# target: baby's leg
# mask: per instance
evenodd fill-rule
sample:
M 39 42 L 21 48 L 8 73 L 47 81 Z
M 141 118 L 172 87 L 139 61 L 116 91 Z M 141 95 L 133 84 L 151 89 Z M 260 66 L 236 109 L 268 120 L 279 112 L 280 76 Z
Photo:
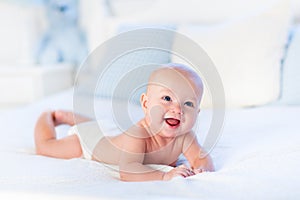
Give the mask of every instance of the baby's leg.
M 56 119 L 55 118 L 55 112 L 43 112 L 37 122 L 35 128 L 35 134 L 34 132 L 35 139 L 36 153 L 40 155 L 48 156 L 52 157 L 69 159 L 70 158 L 81 157 L 82 153 L 81 145 L 77 136 L 75 135 L 71 135 L 61 139 L 56 139 L 56 135 L 55 126 L 62 122 Z

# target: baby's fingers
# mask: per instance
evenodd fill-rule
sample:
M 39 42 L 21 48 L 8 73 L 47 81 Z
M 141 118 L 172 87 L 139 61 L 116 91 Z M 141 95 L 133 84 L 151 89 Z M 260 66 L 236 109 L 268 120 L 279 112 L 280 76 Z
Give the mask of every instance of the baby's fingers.
M 188 174 L 191 175 L 195 175 L 195 172 L 191 169 L 187 167 L 187 166 L 183 164 L 184 165 L 180 165 L 179 168 L 185 168 L 183 169 L 187 170 Z
M 200 169 L 195 169 L 192 171 L 196 174 L 203 173 L 203 172 L 207 172 L 208 171 L 202 168 L 198 168 Z
M 177 174 L 183 176 L 181 177 L 186 177 L 191 176 L 196 174 L 191 170 L 187 168 L 177 168 L 176 173 Z

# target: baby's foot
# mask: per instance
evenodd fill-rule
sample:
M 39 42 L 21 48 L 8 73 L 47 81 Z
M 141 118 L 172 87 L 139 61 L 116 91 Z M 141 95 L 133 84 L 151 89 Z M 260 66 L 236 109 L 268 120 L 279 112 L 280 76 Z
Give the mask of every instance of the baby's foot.
M 69 111 L 58 110 L 53 112 L 53 116 L 54 122 L 56 126 L 63 124 L 67 124 L 72 126 L 76 123 L 74 123 L 74 118 L 73 113 Z
M 54 122 L 56 126 L 62 124 L 67 124 L 72 126 L 76 123 L 80 123 L 92 120 L 88 118 L 80 115 L 78 114 L 74 114 L 73 112 L 61 110 L 58 110 L 53 112 L 55 113 L 53 114 L 54 118 Z

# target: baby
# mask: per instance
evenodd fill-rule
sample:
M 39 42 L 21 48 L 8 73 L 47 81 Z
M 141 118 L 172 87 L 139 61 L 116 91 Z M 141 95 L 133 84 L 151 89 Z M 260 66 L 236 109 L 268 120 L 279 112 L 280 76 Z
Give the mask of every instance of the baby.
M 120 179 L 125 181 L 169 180 L 177 176 L 188 177 L 206 171 L 214 171 L 213 163 L 209 155 L 205 153 L 197 141 L 196 135 L 192 130 L 200 111 L 199 107 L 203 92 L 203 85 L 199 76 L 193 71 L 184 65 L 176 64 L 169 64 L 153 71 L 149 79 L 146 92 L 141 95 L 140 102 L 145 115 L 139 122 L 131 127 L 126 131 L 116 136 L 103 136 L 97 141 L 92 150 L 91 159 L 97 161 L 108 164 L 118 165 L 119 169 Z M 65 159 L 78 157 L 82 157 L 86 152 L 86 148 L 81 139 L 85 133 L 75 129 L 73 116 L 76 115 L 76 122 L 83 122 L 76 125 L 84 124 L 88 125 L 90 119 L 65 111 L 55 111 L 53 112 L 44 112 L 38 119 L 35 129 L 35 141 L 37 154 Z M 73 126 L 71 130 L 72 134 L 61 139 L 56 139 L 55 127 L 62 124 L 67 124 Z M 153 164 L 168 165 L 174 167 L 171 171 L 165 172 L 150 167 L 149 164 Z M 191 166 L 189 167 L 182 165 L 176 167 L 176 163 L 181 153 L 185 156 Z

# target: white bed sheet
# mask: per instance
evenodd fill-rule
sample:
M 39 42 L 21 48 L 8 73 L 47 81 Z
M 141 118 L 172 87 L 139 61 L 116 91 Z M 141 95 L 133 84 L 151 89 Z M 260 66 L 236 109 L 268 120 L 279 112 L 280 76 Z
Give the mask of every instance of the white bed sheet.
M 212 156 L 216 167 L 216 172 L 210 173 L 204 173 L 188 178 L 176 178 L 168 182 L 157 181 L 137 183 L 122 182 L 112 176 L 112 170 L 96 162 L 78 159 L 63 160 L 34 155 L 33 131 L 35 122 L 40 113 L 46 109 L 72 109 L 72 89 L 29 106 L 0 114 L 0 156 L 1 160 L 0 169 L 0 199 L 143 199 L 258 199 L 299 199 L 300 173 L 300 125 L 299 121 L 300 113 L 300 106 L 287 107 L 281 106 L 266 106 L 262 107 L 227 111 L 223 132 L 221 138 L 212 152 Z M 58 132 L 65 132 L 68 127 L 61 127 Z

